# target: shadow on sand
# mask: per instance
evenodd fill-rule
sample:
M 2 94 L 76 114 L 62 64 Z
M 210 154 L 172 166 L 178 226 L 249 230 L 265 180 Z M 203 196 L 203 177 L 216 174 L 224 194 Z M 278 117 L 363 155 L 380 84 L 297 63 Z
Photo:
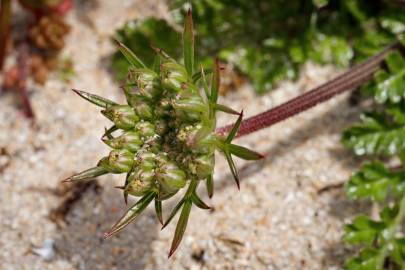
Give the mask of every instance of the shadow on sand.
M 99 192 L 89 191 L 77 203 L 70 213 L 66 216 L 67 226 L 59 229 L 60 232 L 55 244 L 58 254 L 73 263 L 77 269 L 121 269 L 123 270 L 144 269 L 146 264 L 151 257 L 151 243 L 159 232 L 160 228 L 152 209 L 147 210 L 137 221 L 129 226 L 123 231 L 110 239 L 104 240 L 103 235 L 123 214 L 125 207 L 123 200 L 122 195 L 118 190 L 108 187 Z

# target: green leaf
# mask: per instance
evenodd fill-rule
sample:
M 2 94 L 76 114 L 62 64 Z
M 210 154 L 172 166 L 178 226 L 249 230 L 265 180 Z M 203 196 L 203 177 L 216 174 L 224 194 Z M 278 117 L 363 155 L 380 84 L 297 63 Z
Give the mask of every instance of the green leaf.
M 380 216 L 381 220 L 385 223 L 387 227 L 391 225 L 394 221 L 395 223 L 395 218 L 396 218 L 399 212 L 399 206 L 395 204 L 392 207 L 388 206 L 384 207 L 385 208 L 381 211 Z
M 229 166 L 232 174 L 237 185 L 238 189 L 240 189 L 240 183 L 239 179 L 238 172 L 235 165 L 231 155 L 228 151 L 225 151 L 224 153 Z
M 167 61 L 169 62 L 173 62 L 176 63 L 175 59 L 174 59 L 167 53 L 162 49 L 158 47 L 156 47 L 152 45 L 151 46 L 151 47 L 155 52 L 157 54 L 162 58 Z
M 193 192 L 192 196 L 191 194 L 191 199 L 194 204 L 198 207 L 202 209 L 210 209 L 210 208 L 206 203 L 202 201 L 196 193 L 197 192 Z
M 124 201 L 127 206 L 128 200 L 128 193 L 126 189 L 129 183 L 129 177 L 133 171 L 134 170 L 134 166 L 132 166 L 131 170 L 127 173 L 124 185 L 123 195 L 124 197 Z
M 157 194 L 153 191 L 151 191 L 146 194 L 131 207 L 119 220 L 110 230 L 110 231 L 104 234 L 104 237 L 107 238 L 117 233 L 123 229 L 129 224 L 135 220 L 146 208 L 154 198 Z
M 117 130 L 119 129 L 114 125 L 108 129 L 105 128 L 105 132 L 101 138 L 103 141 L 106 136 L 109 139 L 113 139 L 113 136 L 111 134 Z
M 184 205 L 177 224 L 174 236 L 168 257 L 170 258 L 171 256 L 175 251 L 179 245 L 182 239 L 187 226 L 188 220 L 192 205 L 192 201 L 188 199 L 184 203 Z
M 183 40 L 183 50 L 184 56 L 183 54 L 185 66 L 188 74 L 191 76 L 193 75 L 194 55 L 194 40 L 193 27 L 193 23 L 191 9 L 189 9 L 187 15 L 184 25 Z
M 178 203 L 173 209 L 170 215 L 166 221 L 163 225 L 161 229 L 163 230 L 170 222 L 175 216 L 182 206 L 184 204 L 185 200 L 184 198 L 182 199 L 181 199 Z
M 397 263 L 402 266 L 404 266 L 405 262 L 405 237 L 403 237 L 401 238 L 396 239 L 393 241 L 393 245 L 394 247 L 392 253 L 392 257 L 396 263 Z
M 158 200 L 155 200 L 155 209 L 156 215 L 160 223 L 163 225 L 163 220 L 162 205 L 162 201 Z
M 137 68 L 146 68 L 146 67 L 138 57 L 128 48 L 122 43 L 117 40 L 116 41 L 116 42 L 121 52 L 125 57 L 131 65 Z
M 388 120 L 386 115 L 375 113 L 369 113 L 362 115 L 362 122 L 353 126 L 345 131 L 343 134 L 342 141 L 345 146 L 354 150 L 355 154 L 360 155 L 379 155 L 377 154 L 391 155 L 395 154 L 405 146 L 405 126 Z
M 211 175 L 207 177 L 206 184 L 207 191 L 209 198 L 212 198 L 214 191 L 214 186 L 213 175 Z
M 349 243 L 354 244 L 358 244 L 362 243 L 367 245 L 371 245 L 377 238 L 378 236 L 386 227 L 384 223 L 371 220 L 370 218 L 364 215 L 359 215 L 354 219 L 352 223 L 345 226 L 344 240 Z
M 382 27 L 394 34 L 400 34 L 404 32 L 405 32 L 405 16 L 403 12 L 397 12 L 396 11 L 395 16 L 385 16 L 381 18 L 379 20 Z
M 155 55 L 154 61 L 153 64 L 153 71 L 157 73 L 155 74 L 160 74 L 160 71 L 161 59 L 160 55 Z
M 371 198 L 378 201 L 382 201 L 386 198 L 389 187 L 397 184 L 399 179 L 395 174 L 386 169 L 383 163 L 376 161 L 369 164 L 364 165 L 360 170 L 350 178 L 347 184 L 347 193 L 349 197 L 354 198 Z
M 155 56 L 154 51 L 149 44 L 162 48 L 171 55 L 177 59 L 181 57 L 182 53 L 182 48 L 178 45 L 182 35 L 178 33 L 166 20 L 149 17 L 144 19 L 131 21 L 126 24 L 116 32 L 116 37 L 132 51 L 147 66 L 151 66 L 154 64 Z M 126 79 L 128 70 L 131 66 L 121 52 L 117 51 L 113 56 L 111 65 L 118 80 L 120 81 Z
M 98 166 L 86 170 L 74 175 L 67 178 L 62 181 L 65 182 L 72 182 L 84 180 L 94 180 L 93 178 L 97 177 L 101 175 L 107 174 L 109 171 L 102 167 L 98 167 Z
M 372 248 L 368 248 L 361 251 L 359 256 L 353 258 L 348 260 L 345 264 L 344 267 L 345 270 L 377 270 L 378 268 L 378 263 L 380 259 L 380 255 L 379 250 Z
M 109 106 L 116 105 L 118 104 L 112 101 L 96 95 L 88 93 L 84 91 L 73 89 L 72 90 L 81 97 L 94 104 L 101 107 L 106 108 Z
M 221 111 L 226 113 L 235 115 L 239 115 L 240 113 L 227 106 L 220 104 L 216 103 L 218 104 L 214 104 L 214 108 L 219 111 Z
M 312 0 L 313 4 L 318 8 L 324 7 L 324 6 L 328 5 L 329 0 Z
M 241 111 L 238 118 L 228 135 L 225 142 L 229 144 L 235 137 L 238 131 L 242 121 L 243 115 L 243 111 Z
M 354 53 L 350 45 L 346 39 L 336 36 L 330 35 L 326 35 L 322 33 L 319 33 L 315 36 L 313 44 L 314 50 L 310 52 L 309 58 L 314 61 L 321 64 L 332 63 L 340 67 L 346 67 L 349 65 Z
M 237 145 L 233 144 L 229 144 L 228 147 L 230 153 L 242 159 L 247 160 L 258 160 L 264 158 L 264 156 L 256 152 L 244 147 Z
M 208 100 L 210 99 L 210 95 L 207 82 L 205 72 L 202 65 L 201 66 L 201 70 L 200 72 L 202 80 L 203 87 L 205 95 Z M 194 80 L 194 75 L 193 77 L 193 82 Z
M 405 33 L 402 33 L 398 38 L 400 43 L 401 43 L 402 46 L 405 46 Z
M 379 71 L 376 75 L 376 79 L 377 83 L 376 87 L 375 96 L 376 101 L 380 103 L 384 103 L 389 101 L 393 103 L 397 103 L 405 98 L 405 60 L 397 50 L 386 57 L 386 63 L 388 67 L 389 73 L 384 71 Z
M 212 78 L 211 85 L 210 100 L 212 104 L 215 104 L 217 102 L 219 89 L 220 85 L 220 73 L 219 60 L 220 59 L 216 58 L 214 63 L 214 70 Z
M 405 126 L 405 109 L 404 111 L 405 106 L 405 102 L 402 102 L 398 104 L 393 104 L 386 106 L 385 105 L 385 110 L 386 114 L 392 117 L 393 122 L 399 125 Z
M 366 59 L 376 54 L 381 51 L 384 47 L 394 41 L 391 35 L 388 34 L 384 31 L 367 31 L 365 34 L 355 39 L 354 44 L 356 55 L 356 62 L 364 61 Z
M 213 72 L 212 69 L 208 68 L 209 69 L 203 69 L 203 67 L 201 64 L 200 68 L 201 70 L 193 74 L 192 79 L 193 83 L 197 83 L 200 79 L 204 79 L 206 83 L 205 76 L 211 74 Z M 208 95 L 207 96 L 208 98 Z

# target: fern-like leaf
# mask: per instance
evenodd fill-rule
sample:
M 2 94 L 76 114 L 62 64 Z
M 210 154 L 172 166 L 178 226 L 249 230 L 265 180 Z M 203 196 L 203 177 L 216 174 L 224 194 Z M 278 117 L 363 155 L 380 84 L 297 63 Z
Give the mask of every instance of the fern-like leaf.
M 377 83 L 376 87 L 375 98 L 378 103 L 384 103 L 389 101 L 393 103 L 397 103 L 405 98 L 405 60 L 398 51 L 396 51 L 387 56 L 386 63 L 388 68 L 388 72 L 384 71 L 379 71 L 376 75 L 376 79 Z
M 362 122 L 346 130 L 343 134 L 342 140 L 345 146 L 353 150 L 358 155 L 374 155 L 378 154 L 391 155 L 395 154 L 405 146 L 405 127 L 400 123 L 395 122 L 395 119 L 384 114 L 376 113 L 367 113 L 362 115 Z M 398 110 L 405 111 L 405 108 L 398 107 Z

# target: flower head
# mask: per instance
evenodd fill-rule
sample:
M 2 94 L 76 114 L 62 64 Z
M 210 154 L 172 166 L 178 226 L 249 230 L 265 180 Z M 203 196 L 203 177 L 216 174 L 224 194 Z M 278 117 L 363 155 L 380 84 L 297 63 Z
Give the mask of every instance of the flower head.
M 196 189 L 201 182 L 206 182 L 210 198 L 213 191 L 213 173 L 215 161 L 214 151 L 218 150 L 224 154 L 239 188 L 239 179 L 232 158 L 232 154 L 247 159 L 257 159 L 263 156 L 245 148 L 231 143 L 236 134 L 243 116 L 228 107 L 217 103 L 220 80 L 218 59 L 216 59 L 209 87 L 204 69 L 194 73 L 194 41 L 191 12 L 189 12 L 186 19 L 183 37 L 184 57 L 184 65 L 175 61 L 159 49 L 155 49 L 157 65 L 151 68 L 146 67 L 136 55 L 122 44 L 118 43 L 120 49 L 132 66 L 129 72 L 128 81 L 123 87 L 127 101 L 127 105 L 120 105 L 104 98 L 81 91 L 75 90 L 80 96 L 102 108 L 102 114 L 114 123 L 106 132 L 101 139 L 113 149 L 108 156 L 101 159 L 97 166 L 71 177 L 67 181 L 82 180 L 109 173 L 127 173 L 123 189 L 125 201 L 128 195 L 142 197 L 123 216 L 106 235 L 110 236 L 121 230 L 132 221 L 154 200 L 157 215 L 162 224 L 162 202 L 168 199 L 181 190 L 185 189 L 184 196 L 166 220 L 164 227 L 168 224 L 180 209 L 182 209 L 169 256 L 173 253 L 178 246 L 185 231 L 192 204 L 203 209 L 210 208 L 197 196 Z M 215 134 L 217 111 L 240 115 L 237 122 L 226 138 Z

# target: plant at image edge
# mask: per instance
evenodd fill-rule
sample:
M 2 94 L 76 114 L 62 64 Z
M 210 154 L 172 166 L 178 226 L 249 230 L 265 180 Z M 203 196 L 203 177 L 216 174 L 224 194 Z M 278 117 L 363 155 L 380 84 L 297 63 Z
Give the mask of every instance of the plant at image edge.
M 342 142 L 357 155 L 366 155 L 375 159 L 364 164 L 360 170 L 352 176 L 346 186 L 348 197 L 355 199 L 366 199 L 375 201 L 381 210 L 377 219 L 373 219 L 363 214 L 358 215 L 351 223 L 345 226 L 345 241 L 350 244 L 361 246 L 361 250 L 357 255 L 346 262 L 345 268 L 350 270 L 365 269 L 405 269 L 405 232 L 402 225 L 405 218 L 405 103 L 405 60 L 397 50 L 388 55 L 385 61 L 387 70 L 380 70 L 375 73 L 375 79 L 364 86 L 364 92 L 373 97 L 374 101 L 374 111 L 363 114 L 361 118 L 362 122 L 355 125 L 344 132 Z M 395 158 L 401 162 L 400 166 L 392 168 L 384 164 L 387 158 Z

